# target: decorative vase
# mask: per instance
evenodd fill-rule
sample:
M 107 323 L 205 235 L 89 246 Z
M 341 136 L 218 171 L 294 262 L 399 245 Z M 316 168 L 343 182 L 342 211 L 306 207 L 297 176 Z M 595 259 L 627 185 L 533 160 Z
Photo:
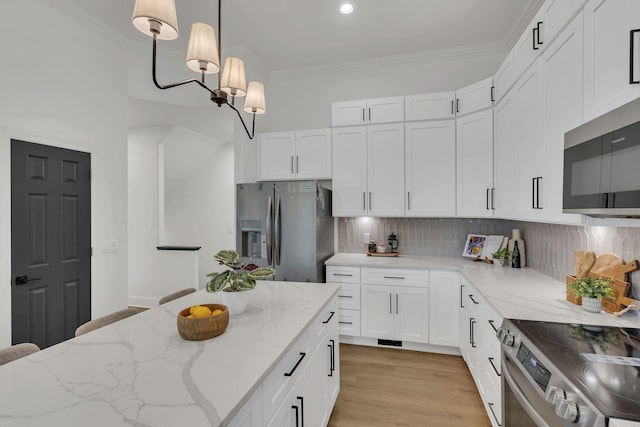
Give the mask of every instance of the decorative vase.
M 518 247 L 520 262 L 520 267 L 526 267 L 526 258 L 525 241 L 521 237 L 521 230 L 517 229 L 513 229 L 512 232 L 513 233 L 512 237 L 509 241 L 508 246 L 509 252 L 513 253 L 516 240 L 518 243 Z
M 493 260 L 494 266 L 499 267 L 503 267 L 505 262 L 505 259 L 503 258 L 493 258 Z
M 602 300 L 598 298 L 592 298 L 582 297 L 582 309 L 589 312 L 598 313 L 601 311 L 602 307 Z
M 233 315 L 242 313 L 246 308 L 249 297 L 249 291 L 229 291 L 225 288 L 222 293 L 223 297 L 223 304 L 227 306 L 229 314 Z

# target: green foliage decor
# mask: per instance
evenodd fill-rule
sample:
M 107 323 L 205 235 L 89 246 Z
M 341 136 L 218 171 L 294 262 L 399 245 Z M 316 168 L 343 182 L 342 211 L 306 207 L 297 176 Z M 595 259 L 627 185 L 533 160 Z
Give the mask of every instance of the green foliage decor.
M 511 256 L 511 252 L 505 247 L 491 254 L 492 258 L 495 259 L 506 259 L 510 257 Z
M 256 280 L 263 280 L 274 276 L 276 272 L 272 267 L 259 267 L 254 264 L 244 264 L 239 262 L 240 256 L 237 252 L 230 250 L 221 250 L 214 257 L 220 265 L 224 265 L 230 269 L 222 272 L 216 272 L 206 275 L 210 278 L 206 288 L 208 292 L 217 292 L 227 287 L 229 291 L 244 291 L 254 289 L 256 285 Z
M 567 285 L 570 292 L 572 292 L 575 296 L 585 298 L 612 298 L 616 296 L 613 288 L 610 284 L 610 279 L 599 276 L 597 277 L 589 277 L 579 278 L 574 282 Z

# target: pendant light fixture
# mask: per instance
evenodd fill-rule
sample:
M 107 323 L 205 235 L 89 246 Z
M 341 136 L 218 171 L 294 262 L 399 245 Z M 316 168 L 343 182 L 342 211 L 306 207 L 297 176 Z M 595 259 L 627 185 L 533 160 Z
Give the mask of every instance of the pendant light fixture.
M 222 72 L 220 74 L 221 60 L 221 0 L 218 0 L 218 26 L 217 41 L 215 29 L 208 24 L 197 22 L 192 25 L 186 59 L 186 65 L 192 70 L 200 74 L 200 79 L 193 78 L 174 83 L 163 85 L 159 84 L 156 77 L 157 59 L 157 40 L 172 40 L 178 38 L 178 29 L 175 0 L 135 0 L 132 22 L 136 29 L 153 38 L 152 63 L 152 76 L 155 86 L 160 89 L 167 89 L 191 83 L 197 84 L 209 92 L 211 101 L 216 103 L 220 107 L 226 104 L 236 112 L 249 138 L 253 139 L 255 132 L 255 115 L 266 113 L 265 104 L 264 87 L 261 83 L 253 81 L 246 84 L 244 68 L 244 63 L 241 59 L 233 57 L 226 58 Z M 235 97 L 245 97 L 244 111 L 252 114 L 253 121 L 250 133 L 239 111 L 235 106 Z M 205 83 L 205 74 L 218 74 L 218 85 L 216 89 L 210 89 Z

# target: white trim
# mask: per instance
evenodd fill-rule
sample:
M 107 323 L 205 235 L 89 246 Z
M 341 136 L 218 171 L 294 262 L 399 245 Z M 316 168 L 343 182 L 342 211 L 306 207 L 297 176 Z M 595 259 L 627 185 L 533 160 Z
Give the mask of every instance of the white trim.
M 128 306 L 148 308 L 155 307 L 159 305 L 158 303 L 160 298 L 145 297 L 141 297 L 129 296 L 128 299 Z

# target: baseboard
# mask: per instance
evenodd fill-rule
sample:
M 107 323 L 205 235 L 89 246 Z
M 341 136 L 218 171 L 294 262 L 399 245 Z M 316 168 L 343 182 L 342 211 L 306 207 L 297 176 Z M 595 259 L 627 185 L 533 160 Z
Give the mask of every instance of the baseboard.
M 425 352 L 443 354 L 460 356 L 461 354 L 458 347 L 442 346 L 402 341 L 402 347 L 394 346 L 380 345 L 377 338 L 373 338 L 359 337 L 340 335 L 340 343 L 359 345 L 375 347 L 400 349 Z

